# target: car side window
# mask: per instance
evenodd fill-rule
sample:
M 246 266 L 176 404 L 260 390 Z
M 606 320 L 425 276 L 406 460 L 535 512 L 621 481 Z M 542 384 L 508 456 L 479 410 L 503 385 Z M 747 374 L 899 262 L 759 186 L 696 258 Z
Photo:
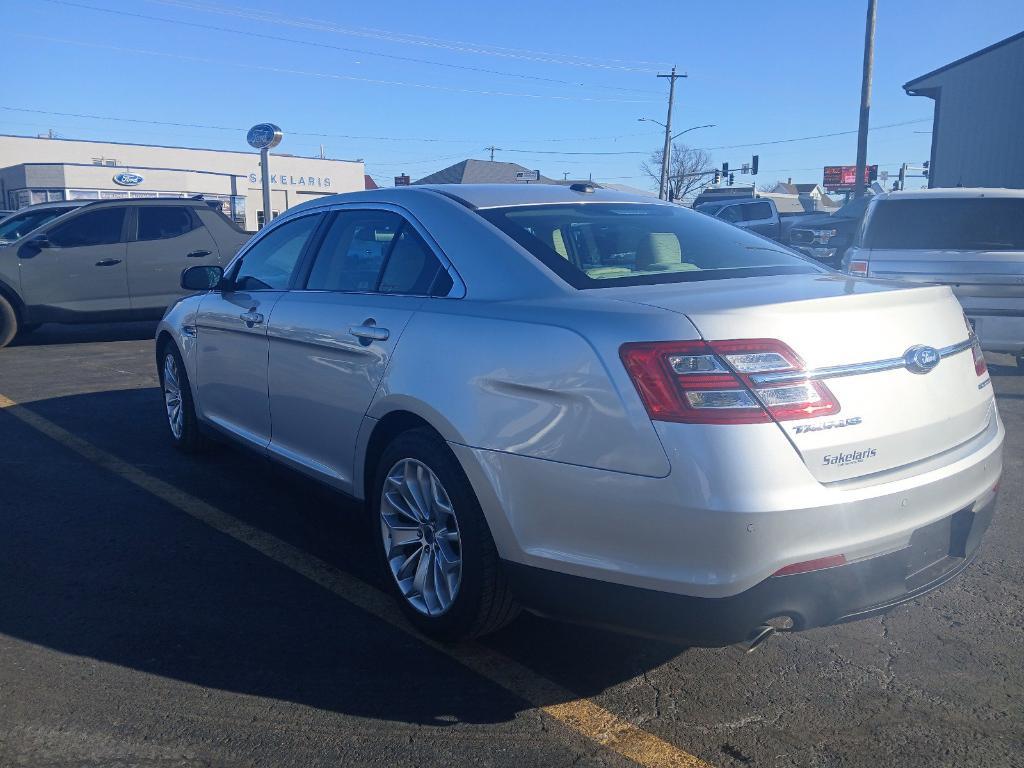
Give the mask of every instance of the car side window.
M 122 207 L 112 207 L 84 212 L 67 222 L 56 226 L 47 235 L 52 246 L 64 248 L 114 244 L 121 241 L 122 230 L 126 208 Z
M 440 262 L 411 226 L 404 224 L 391 249 L 378 288 L 381 293 L 396 294 L 426 295 L 430 294 L 435 280 L 442 268 Z M 450 284 L 444 294 L 450 291 Z
M 772 211 L 771 204 L 766 201 L 762 201 L 744 205 L 739 207 L 743 209 L 744 221 L 758 221 L 772 219 Z
M 140 206 L 137 210 L 138 216 L 137 241 L 144 241 L 168 239 L 180 236 L 202 226 L 197 217 L 187 206 Z
M 403 221 L 399 215 L 387 211 L 354 210 L 337 212 L 320 246 L 306 285 L 309 290 L 343 291 L 348 292 L 367 292 L 376 290 L 380 273 L 387 255 Z
M 283 290 L 288 288 L 289 282 L 307 242 L 321 220 L 321 214 L 303 216 L 279 225 L 267 233 L 246 252 L 235 271 L 233 282 L 236 290 Z
M 727 206 L 718 214 L 718 218 L 731 223 L 735 223 L 742 220 L 742 215 L 740 211 L 741 206 Z

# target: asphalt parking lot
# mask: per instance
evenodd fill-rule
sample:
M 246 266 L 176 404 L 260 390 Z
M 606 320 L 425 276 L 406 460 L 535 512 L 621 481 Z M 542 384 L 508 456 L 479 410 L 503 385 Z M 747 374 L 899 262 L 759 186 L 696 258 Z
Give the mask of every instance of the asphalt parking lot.
M 1008 436 L 1000 504 L 979 560 L 957 581 L 880 619 L 774 638 L 757 651 L 689 649 L 526 617 L 484 642 L 447 649 L 425 643 L 404 625 L 378 591 L 362 540 L 363 522 L 356 506 L 249 454 L 225 447 L 197 458 L 176 454 L 167 441 L 148 324 L 70 328 L 48 325 L 0 354 L 0 766 L 474 765 L 479 766 L 657 765 L 770 766 L 1024 766 L 1024 471 L 1024 376 L 995 356 L 990 366 Z

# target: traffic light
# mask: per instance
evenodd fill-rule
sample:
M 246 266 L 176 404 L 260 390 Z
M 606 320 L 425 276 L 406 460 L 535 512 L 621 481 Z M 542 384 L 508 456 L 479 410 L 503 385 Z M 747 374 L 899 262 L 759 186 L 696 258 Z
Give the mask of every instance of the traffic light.
M 714 178 L 713 183 L 716 185 L 720 184 L 721 180 L 721 172 L 717 168 L 714 172 Z
M 722 171 L 721 171 L 723 176 L 728 176 L 729 172 L 729 163 L 725 161 L 722 165 Z
M 899 185 L 899 189 L 904 189 L 905 187 L 906 172 L 907 168 L 905 163 L 900 166 L 898 179 Z
M 728 178 L 728 185 L 731 186 L 734 184 L 734 173 L 729 173 Z
M 759 155 L 752 155 L 751 172 L 752 175 L 758 175 L 759 159 Z
M 927 178 L 929 174 L 930 161 L 925 161 L 923 164 L 923 175 L 926 179 Z

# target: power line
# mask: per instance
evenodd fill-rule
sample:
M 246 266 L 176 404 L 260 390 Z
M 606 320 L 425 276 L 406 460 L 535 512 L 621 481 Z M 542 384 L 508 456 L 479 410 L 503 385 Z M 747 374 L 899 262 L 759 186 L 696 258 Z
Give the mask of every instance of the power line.
M 488 56 L 511 58 L 568 66 L 574 66 L 648 73 L 663 65 L 658 62 L 638 61 L 630 62 L 617 59 L 598 59 L 571 54 L 535 51 L 527 49 L 472 43 L 371 28 L 347 28 L 328 21 L 306 17 L 292 17 L 275 12 L 207 5 L 179 0 L 148 0 L 153 3 L 232 16 L 330 32 L 342 35 L 361 37 Z
M 599 98 L 586 96 L 577 96 L 482 90 L 432 84 L 390 80 L 285 68 L 211 59 L 189 55 L 143 49 L 138 49 L 93 42 L 20 33 L 13 33 L 17 37 L 127 53 L 146 55 L 221 66 L 230 66 L 260 71 L 338 80 L 361 82 L 372 84 L 407 87 L 466 94 L 537 99 L 549 99 L 559 101 L 580 101 L 594 103 L 647 103 L 647 100 L 636 99 Z M 61 0 L 47 0 L 55 3 Z
M 147 119 L 73 112 L 67 112 L 0 105 L 0 110 L 41 115 L 101 120 L 105 121 L 173 127 L 193 128 L 244 133 L 249 128 L 238 126 L 226 126 L 197 123 L 152 120 Z M 321 132 L 306 132 L 289 130 L 287 135 L 317 138 L 337 138 L 355 140 L 368 140 L 398 142 L 452 143 L 459 144 L 479 144 L 483 139 L 475 138 L 400 137 L 361 135 Z M 622 134 L 613 136 L 600 136 L 536 139 L 531 140 L 551 142 L 611 140 L 646 134 Z
M 553 78 L 494 70 L 472 66 L 455 64 L 373 51 L 287 37 L 224 27 L 121 10 L 98 7 L 68 0 L 44 0 L 54 4 L 121 16 L 244 36 L 279 42 L 284 42 L 400 61 L 523 79 L 577 87 L 586 87 L 607 90 L 644 93 L 655 93 L 650 90 L 582 83 Z

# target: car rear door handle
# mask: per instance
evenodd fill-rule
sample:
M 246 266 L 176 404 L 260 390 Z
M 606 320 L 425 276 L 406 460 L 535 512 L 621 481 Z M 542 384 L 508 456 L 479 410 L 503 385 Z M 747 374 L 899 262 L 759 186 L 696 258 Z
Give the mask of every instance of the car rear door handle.
M 99 261 L 95 263 L 95 266 L 105 267 L 108 266 L 113 266 L 121 263 L 121 259 L 107 258 Z
M 355 325 L 349 328 L 349 333 L 359 339 L 361 344 L 368 345 L 374 341 L 386 341 L 389 337 L 389 330 L 372 324 Z
M 188 253 L 187 256 L 189 258 L 201 258 L 209 255 L 212 253 L 208 250 L 196 250 Z
M 247 312 L 240 315 L 240 319 L 250 328 L 254 325 L 263 323 L 264 319 L 263 315 L 253 310 Z

